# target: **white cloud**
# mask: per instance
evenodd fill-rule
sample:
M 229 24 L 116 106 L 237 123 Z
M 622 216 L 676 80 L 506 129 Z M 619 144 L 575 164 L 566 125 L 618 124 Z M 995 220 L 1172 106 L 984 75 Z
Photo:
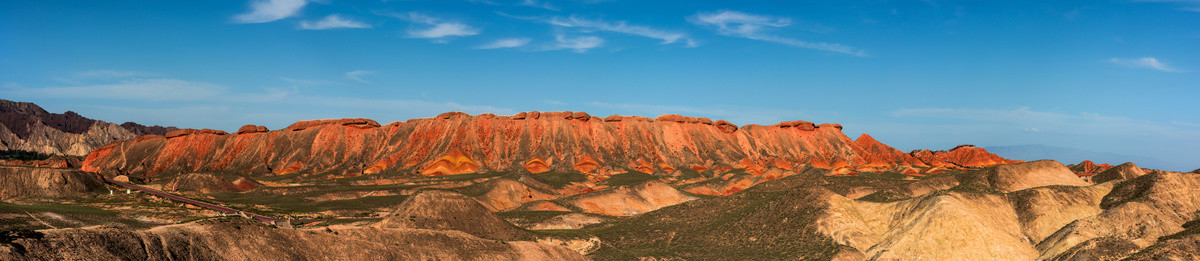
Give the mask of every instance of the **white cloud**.
M 251 12 L 234 16 L 233 21 L 240 23 L 263 23 L 270 22 L 290 17 L 295 15 L 307 4 L 307 0 L 255 0 L 250 3 Z
M 442 39 L 446 37 L 463 36 L 472 36 L 480 33 L 480 30 L 460 22 L 450 21 L 414 12 L 410 12 L 407 16 L 401 18 L 408 20 L 414 23 L 425 25 L 424 28 L 409 30 L 409 36 L 414 38 L 435 39 Z
M 476 47 L 476 49 L 491 49 L 510 48 L 514 48 L 524 46 L 528 44 L 532 40 L 528 38 L 506 38 L 504 39 L 500 39 L 493 42 Z
M 1153 57 L 1145 57 L 1136 59 L 1114 58 L 1109 59 L 1109 62 L 1119 65 L 1137 68 L 1147 68 L 1167 72 L 1183 72 L 1180 70 L 1172 67 L 1164 63 Z
M 307 30 L 321 30 L 345 28 L 371 28 L 371 26 L 362 22 L 346 19 L 337 14 L 327 16 L 321 20 L 316 22 L 304 21 L 300 23 L 300 28 Z
M 682 33 L 666 31 L 639 25 L 631 25 L 624 21 L 609 22 L 602 20 L 593 20 L 585 19 L 573 16 L 567 18 L 557 17 L 550 18 L 544 22 L 558 26 L 576 28 L 581 28 L 591 30 L 600 30 L 633 35 L 662 40 L 662 44 L 670 44 L 682 40 L 689 42 L 692 41 L 686 34 Z
M 581 53 L 585 52 L 590 49 L 596 48 L 601 46 L 605 43 L 602 38 L 594 36 L 588 36 L 570 37 L 560 34 L 556 36 L 556 44 L 547 50 L 553 50 L 570 49 L 576 52 Z
M 354 71 L 346 72 L 345 77 L 352 80 L 364 83 L 371 83 L 361 77 L 368 75 L 375 73 L 373 71 L 361 70 L 356 70 Z
M 796 47 L 813 49 L 860 56 L 866 56 L 866 52 L 856 48 L 835 43 L 812 42 L 779 36 L 767 33 L 772 28 L 784 28 L 793 24 L 790 18 L 750 14 L 733 11 L 721 11 L 710 13 L 698 13 L 687 20 L 699 26 L 713 28 L 720 34 L 728 36 L 739 37 L 755 40 L 778 43 Z
M 83 99 L 107 99 L 130 100 L 167 101 L 202 100 L 228 92 L 224 86 L 202 82 L 193 82 L 174 79 L 137 79 L 135 80 L 125 80 L 110 84 L 63 87 L 31 88 L 10 89 L 10 93 L 20 96 L 52 98 Z

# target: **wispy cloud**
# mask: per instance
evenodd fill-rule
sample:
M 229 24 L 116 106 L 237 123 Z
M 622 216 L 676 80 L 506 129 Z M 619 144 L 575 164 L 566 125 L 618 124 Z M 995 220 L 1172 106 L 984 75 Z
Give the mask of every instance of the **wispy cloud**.
M 410 37 L 416 38 L 431 39 L 439 41 L 444 41 L 446 37 L 469 36 L 479 34 L 481 30 L 460 22 L 446 20 L 414 12 L 410 12 L 405 16 L 399 16 L 416 24 L 424 25 L 423 28 L 415 28 L 408 31 Z
M 628 24 L 626 21 L 618 21 L 612 22 L 596 19 L 596 20 L 581 18 L 573 15 L 569 17 L 552 17 L 543 21 L 545 22 L 554 25 L 563 27 L 605 31 L 627 34 L 662 40 L 662 44 L 669 44 L 678 42 L 683 39 L 685 43 L 694 43 L 686 34 L 677 32 L 671 32 L 653 28 L 646 26 Z
M 1183 71 L 1166 64 L 1153 57 L 1144 57 L 1142 58 L 1133 59 L 1119 58 L 1113 58 L 1109 59 L 1109 62 L 1115 64 L 1128 67 L 1139 68 L 1147 68 L 1165 72 L 1183 72 Z
M 866 56 L 865 51 L 852 47 L 835 43 L 813 42 L 779 36 L 766 32 L 772 28 L 783 28 L 792 25 L 792 20 L 785 17 L 749 14 L 735 11 L 720 11 L 716 12 L 701 12 L 688 18 L 688 21 L 699 26 L 714 29 L 720 34 L 728 36 L 778 43 L 796 47 L 813 49 L 860 56 Z
M 545 50 L 556 50 L 569 49 L 579 53 L 583 53 L 590 49 L 596 48 L 602 46 L 606 42 L 602 38 L 594 36 L 584 36 L 572 37 L 560 34 L 556 36 L 556 43 Z
M 1200 12 L 1200 1 L 1196 0 L 1133 0 L 1133 2 L 1154 3 L 1172 3 L 1182 5 L 1186 5 L 1183 7 L 1179 10 L 1194 12 Z
M 286 82 L 294 84 L 303 85 L 327 85 L 336 84 L 336 82 L 330 81 L 313 80 L 303 79 L 299 79 L 284 77 L 280 77 L 280 79 Z
M 308 2 L 305 0 L 253 0 L 250 4 L 250 12 L 234 16 L 233 21 L 240 23 L 263 23 L 270 22 L 290 17 L 296 15 Z
M 146 72 L 134 71 L 101 70 L 93 70 L 91 71 L 86 71 L 73 74 L 74 78 L 117 78 L 140 77 L 156 76 L 156 74 Z
M 371 28 L 371 25 L 361 22 L 344 18 L 337 14 L 333 14 L 325 17 L 321 20 L 315 22 L 307 21 L 300 22 L 300 28 L 306 30 L 326 30 L 331 29 L 354 28 Z
M 1110 116 L 1093 113 L 1086 113 L 1070 114 L 1035 110 L 1029 107 L 1021 107 L 1014 109 L 931 108 L 901 109 L 891 112 L 892 116 L 947 119 L 958 120 L 964 122 L 984 122 L 999 123 L 1014 129 L 1044 131 L 1063 133 L 1101 133 L 1113 136 L 1152 133 L 1161 137 L 1179 139 L 1200 140 L 1200 129 L 1183 129 L 1171 124 L 1132 119 L 1126 117 Z
M 531 0 L 525 0 L 516 5 L 525 6 L 538 8 L 545 9 L 553 11 L 559 11 L 558 7 L 553 5 L 547 1 Z
M 185 81 L 176 79 L 136 79 L 134 80 L 124 80 L 109 84 L 62 87 L 30 88 L 18 88 L 7 90 L 11 94 L 21 97 L 63 98 L 74 99 L 106 99 L 129 100 L 167 101 L 202 100 L 228 92 L 226 87 L 210 83 Z
M 528 44 L 532 40 L 528 38 L 506 38 L 504 39 L 500 39 L 493 42 L 476 47 L 476 49 L 493 49 L 510 48 L 514 48 L 524 46 Z
M 368 75 L 375 73 L 374 71 L 362 70 L 356 70 L 354 71 L 346 72 L 345 75 L 346 78 L 352 80 L 364 83 L 371 83 L 361 77 Z

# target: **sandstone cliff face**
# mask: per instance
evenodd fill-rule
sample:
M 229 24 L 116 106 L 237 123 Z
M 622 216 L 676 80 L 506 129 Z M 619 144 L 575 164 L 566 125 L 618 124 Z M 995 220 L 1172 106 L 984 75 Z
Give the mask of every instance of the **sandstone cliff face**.
M 905 154 L 865 136 L 856 142 L 842 134 L 840 125 L 787 122 L 771 126 L 750 125 L 739 128 L 728 126 L 726 122 L 667 114 L 654 119 L 642 117 L 611 116 L 603 119 L 582 113 L 562 112 L 531 112 L 508 116 L 481 115 L 473 116 L 457 112 L 434 117 L 380 125 L 367 119 L 318 120 L 299 122 L 282 130 L 262 132 L 258 127 L 244 129 L 238 134 L 200 131 L 180 132 L 168 137 L 145 136 L 113 143 L 92 151 L 82 169 L 107 175 L 128 174 L 147 177 L 192 172 L 225 170 L 260 175 L 300 173 L 305 176 L 320 174 L 342 177 L 387 172 L 411 173 L 432 176 L 497 171 L 525 171 L 536 173 L 548 171 L 589 173 L 600 177 L 629 170 L 651 173 L 672 173 L 682 169 L 740 168 L 756 174 L 770 167 L 790 169 L 800 163 L 825 168 L 870 169 L 913 165 L 921 167 L 935 165 L 946 168 L 979 167 L 1011 162 L 974 147 L 930 154 L 923 158 Z
M 153 134 L 160 135 L 175 128 L 155 126 L 149 127 L 130 122 L 119 125 L 85 118 L 71 111 L 62 114 L 50 113 L 33 103 L 17 102 L 0 99 L 0 150 L 6 149 L 32 151 L 48 154 L 58 154 L 76 156 L 85 156 L 95 148 L 119 140 L 131 139 L 138 135 Z

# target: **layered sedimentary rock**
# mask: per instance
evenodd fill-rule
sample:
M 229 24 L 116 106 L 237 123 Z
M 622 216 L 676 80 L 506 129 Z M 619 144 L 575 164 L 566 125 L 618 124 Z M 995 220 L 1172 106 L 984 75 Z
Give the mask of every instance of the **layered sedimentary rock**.
M 397 172 L 436 176 L 494 171 L 563 172 L 584 172 L 600 177 L 627 171 L 672 173 L 682 169 L 703 170 L 721 168 L 739 168 L 757 174 L 771 167 L 788 170 L 801 163 L 826 168 L 876 169 L 897 166 L 939 166 L 943 168 L 979 167 L 1011 162 L 975 147 L 964 147 L 945 152 L 931 152 L 926 155 L 904 154 L 867 136 L 852 140 L 845 136 L 838 124 L 816 124 L 798 121 L 781 123 L 773 126 L 749 125 L 740 128 L 724 121 L 665 114 L 654 119 L 632 116 L 612 116 L 601 118 L 578 112 L 524 112 L 513 116 L 477 115 L 453 112 L 434 117 L 380 125 L 368 119 L 347 119 L 302 121 L 281 130 L 262 132 L 260 128 L 243 127 L 239 134 L 200 130 L 182 130 L 167 136 L 145 136 L 113 143 L 92 151 L 82 169 L 110 175 L 125 174 L 150 178 L 158 175 L 220 170 L 259 175 L 300 173 L 305 176 L 323 174 L 334 178 L 384 172 Z
M 57 154 L 77 156 L 84 156 L 95 148 L 119 140 L 131 139 L 139 135 L 155 134 L 160 135 L 176 129 L 172 127 L 146 126 L 129 122 L 120 125 L 86 118 L 70 110 L 61 114 L 48 112 L 33 103 L 11 101 L 0 99 L 0 150 L 17 150 L 32 151 L 47 154 Z

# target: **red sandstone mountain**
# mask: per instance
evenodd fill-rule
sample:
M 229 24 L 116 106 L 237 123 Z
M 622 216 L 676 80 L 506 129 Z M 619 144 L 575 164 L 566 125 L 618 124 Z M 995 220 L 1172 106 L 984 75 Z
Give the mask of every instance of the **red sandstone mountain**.
M 174 130 L 174 127 L 146 126 L 131 122 L 127 122 L 120 125 L 86 118 L 70 110 L 61 114 L 48 112 L 36 104 L 25 102 L 17 102 L 0 99 L 0 150 L 17 150 L 30 151 L 48 154 L 57 154 L 73 156 L 84 156 L 97 147 L 119 140 L 131 139 L 139 135 L 156 134 L 161 135 Z
M 1069 166 L 1071 170 L 1079 176 L 1084 177 L 1088 177 L 1093 176 L 1097 174 L 1113 167 L 1112 165 L 1106 163 L 1104 164 L 1096 164 L 1089 160 L 1084 160 L 1078 164 Z
M 981 167 L 1012 162 L 975 147 L 961 147 L 950 151 L 906 154 L 864 135 L 853 141 L 841 132 L 841 125 L 794 121 L 768 126 L 756 125 L 736 126 L 724 121 L 665 114 L 656 118 L 617 115 L 601 118 L 581 112 L 522 112 L 510 117 L 485 114 L 473 116 L 456 111 L 435 117 L 381 125 L 368 119 L 319 120 L 298 122 L 282 130 L 268 131 L 257 126 L 242 127 L 236 135 L 214 130 L 179 130 L 163 136 L 149 135 L 112 143 L 90 153 L 82 169 L 108 175 L 127 174 L 148 177 L 200 171 L 229 171 L 258 175 L 299 173 L 304 176 L 323 175 L 339 177 L 386 172 L 413 173 L 423 175 L 449 175 L 490 171 L 581 172 L 600 179 L 613 174 L 634 171 L 649 173 L 675 173 L 680 170 L 743 169 L 755 176 L 770 168 L 787 170 L 801 164 L 830 169 L 881 171 L 900 166 L 924 168 L 930 166 L 945 168 Z

